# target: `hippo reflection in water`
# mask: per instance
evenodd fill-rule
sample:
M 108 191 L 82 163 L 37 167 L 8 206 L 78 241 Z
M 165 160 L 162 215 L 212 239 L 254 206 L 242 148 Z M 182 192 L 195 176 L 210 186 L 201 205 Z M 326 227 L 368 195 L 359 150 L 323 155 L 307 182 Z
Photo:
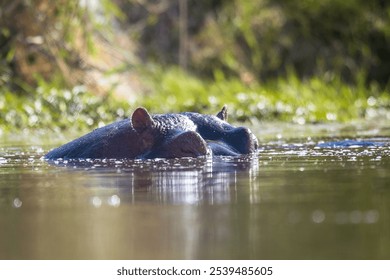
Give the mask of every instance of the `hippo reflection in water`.
M 235 127 L 227 123 L 227 110 L 225 105 L 220 112 L 215 116 L 190 112 L 171 114 L 160 114 L 150 115 L 145 108 L 137 108 L 133 113 L 130 119 L 121 120 L 93 131 L 85 135 L 51 151 L 45 155 L 45 159 L 81 159 L 90 158 L 95 159 L 99 158 L 134 159 L 167 158 L 196 157 L 210 154 L 217 155 L 235 156 L 255 152 L 258 146 L 257 137 L 246 127 Z

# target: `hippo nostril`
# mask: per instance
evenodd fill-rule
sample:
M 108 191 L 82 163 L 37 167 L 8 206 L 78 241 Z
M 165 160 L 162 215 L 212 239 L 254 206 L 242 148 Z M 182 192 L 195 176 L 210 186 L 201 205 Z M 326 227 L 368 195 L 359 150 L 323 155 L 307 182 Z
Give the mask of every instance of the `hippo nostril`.
M 248 154 L 253 152 L 257 149 L 258 145 L 258 142 L 256 137 L 250 130 L 250 129 L 243 127 L 239 127 L 232 130 L 227 134 L 225 139 L 226 143 L 238 151 L 238 153 L 243 154 Z

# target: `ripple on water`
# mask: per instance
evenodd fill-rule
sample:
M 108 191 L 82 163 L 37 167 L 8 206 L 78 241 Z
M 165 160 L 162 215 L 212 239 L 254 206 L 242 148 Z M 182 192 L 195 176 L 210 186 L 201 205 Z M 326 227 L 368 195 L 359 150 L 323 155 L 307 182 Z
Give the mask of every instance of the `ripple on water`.
M 9 161 L 5 158 L 3 157 L 2 157 L 0 157 L 0 165 L 5 164 Z
M 338 148 L 317 146 L 318 142 L 338 139 L 304 139 L 263 143 L 255 155 L 233 158 L 229 157 L 140 160 L 58 160 L 49 162 L 41 158 L 44 152 L 40 148 L 22 147 L 0 147 L 0 228 L 6 242 L 11 241 L 19 246 L 3 246 L 7 252 L 0 253 L 16 258 L 102 258 L 102 252 L 119 252 L 112 258 L 156 257 L 156 252 L 163 252 L 157 257 L 168 258 L 244 258 L 258 259 L 277 258 L 355 259 L 363 257 L 381 259 L 389 257 L 388 218 L 390 199 L 389 178 L 389 145 L 361 147 L 354 146 Z M 67 240 L 61 247 L 56 240 Z M 381 142 L 390 143 L 389 138 L 381 138 Z M 104 234 L 94 235 L 90 232 L 100 232 Z M 88 255 L 76 254 L 77 250 Z M 177 255 L 178 251 L 186 254 Z
M 329 211 L 327 212 L 321 209 L 316 209 L 307 214 L 296 210 L 290 211 L 287 215 L 287 220 L 290 224 L 294 224 L 305 223 L 310 222 L 314 224 L 333 223 L 339 225 L 347 225 L 370 224 L 374 224 L 378 222 L 380 217 L 378 210 L 374 209 L 362 210 L 338 211 Z
M 333 141 L 321 140 L 317 142 L 297 143 L 269 143 L 264 145 L 258 150 L 261 157 L 270 156 L 268 157 L 301 158 L 309 159 L 318 157 L 321 158 L 331 158 L 350 161 L 356 161 L 368 158 L 372 161 L 380 161 L 385 156 L 390 156 L 390 139 L 382 137 L 375 141 L 375 138 L 369 138 L 370 141 L 364 140 L 347 140 Z M 342 143 L 338 147 L 337 143 Z M 362 145 L 358 145 L 357 143 L 363 143 Z

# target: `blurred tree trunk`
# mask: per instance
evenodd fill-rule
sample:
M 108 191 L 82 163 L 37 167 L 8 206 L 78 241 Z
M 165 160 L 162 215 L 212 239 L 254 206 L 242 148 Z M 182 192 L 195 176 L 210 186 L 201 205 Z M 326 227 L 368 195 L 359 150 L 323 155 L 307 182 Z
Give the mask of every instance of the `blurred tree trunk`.
M 179 2 L 179 32 L 180 30 L 179 39 L 179 64 L 182 69 L 185 70 L 187 69 L 188 57 L 188 4 L 187 0 L 178 0 Z

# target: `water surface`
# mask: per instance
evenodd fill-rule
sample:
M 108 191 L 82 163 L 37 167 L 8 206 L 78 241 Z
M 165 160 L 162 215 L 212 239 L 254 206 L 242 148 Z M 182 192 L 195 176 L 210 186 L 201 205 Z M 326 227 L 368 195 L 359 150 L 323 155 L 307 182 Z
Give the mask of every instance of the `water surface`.
M 171 160 L 125 161 L 106 160 L 77 162 L 71 161 L 46 162 L 41 156 L 55 145 L 3 142 L 0 147 L 0 259 L 390 259 L 390 253 L 390 138 L 385 136 L 354 138 L 383 143 L 377 146 L 319 147 L 319 143 L 346 138 L 309 137 L 263 141 L 257 154 L 234 158 L 225 157 Z

